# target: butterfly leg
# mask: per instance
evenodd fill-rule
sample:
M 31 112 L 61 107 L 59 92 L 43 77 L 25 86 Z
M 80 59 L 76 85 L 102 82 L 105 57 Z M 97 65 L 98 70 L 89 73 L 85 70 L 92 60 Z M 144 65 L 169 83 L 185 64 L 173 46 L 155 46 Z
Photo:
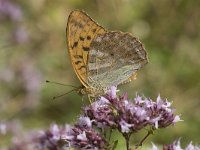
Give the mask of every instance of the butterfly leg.
M 93 101 L 94 100 L 90 97 L 92 96 L 88 94 L 88 98 L 91 105 Z
M 84 94 L 81 99 L 83 103 L 84 99 Z

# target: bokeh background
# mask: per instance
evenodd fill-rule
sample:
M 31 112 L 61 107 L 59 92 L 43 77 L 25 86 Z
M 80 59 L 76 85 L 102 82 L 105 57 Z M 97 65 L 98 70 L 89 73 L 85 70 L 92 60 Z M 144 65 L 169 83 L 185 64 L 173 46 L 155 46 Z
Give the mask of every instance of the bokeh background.
M 71 90 L 71 87 L 50 84 L 46 84 L 45 80 L 55 81 L 76 86 L 80 85 L 70 63 L 67 51 L 65 31 L 67 19 L 70 12 L 75 9 L 84 10 L 95 20 L 101 25 L 110 30 L 120 30 L 126 32 L 130 32 L 137 36 L 144 45 L 148 53 L 149 59 L 149 63 L 138 72 L 137 80 L 125 85 L 119 87 L 121 93 L 128 91 L 130 99 L 135 97 L 136 93 L 155 99 L 159 93 L 162 98 L 166 98 L 170 101 L 173 101 L 173 105 L 176 109 L 177 114 L 182 114 L 181 118 L 185 121 L 167 128 L 159 130 L 145 142 L 147 146 L 151 141 L 158 144 L 168 144 L 177 138 L 182 137 L 182 143 L 186 145 L 191 141 L 200 144 L 200 51 L 200 18 L 200 1 L 176 0 L 108 0 L 58 0 L 54 1 L 44 0 L 0 0 L 0 124 L 5 124 L 9 125 L 9 130 L 8 134 L 4 134 L 4 127 L 0 125 L 0 146 L 4 147 L 11 143 L 13 134 L 18 136 L 35 129 L 46 128 L 53 122 L 57 123 L 61 125 L 74 122 L 81 111 L 81 107 L 87 103 L 86 100 L 82 101 L 80 96 L 76 93 L 72 93 L 52 101 L 52 97 Z M 119 149 L 122 149 L 124 142 L 120 135 L 116 134 L 119 141 Z M 137 133 L 132 141 L 137 142 L 144 134 Z

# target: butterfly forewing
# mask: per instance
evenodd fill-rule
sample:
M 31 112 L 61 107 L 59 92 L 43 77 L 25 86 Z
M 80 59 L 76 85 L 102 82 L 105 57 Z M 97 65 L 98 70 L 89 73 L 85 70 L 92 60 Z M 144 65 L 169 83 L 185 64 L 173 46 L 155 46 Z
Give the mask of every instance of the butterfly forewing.
M 67 28 L 67 43 L 69 54 L 70 54 L 71 62 L 76 74 L 83 85 L 86 87 L 88 86 L 87 82 L 88 78 L 87 71 L 88 55 L 90 50 L 90 46 L 92 39 L 94 39 L 97 35 L 102 34 L 106 32 L 104 28 L 98 25 L 87 15 L 81 11 L 72 11 L 68 19 Z

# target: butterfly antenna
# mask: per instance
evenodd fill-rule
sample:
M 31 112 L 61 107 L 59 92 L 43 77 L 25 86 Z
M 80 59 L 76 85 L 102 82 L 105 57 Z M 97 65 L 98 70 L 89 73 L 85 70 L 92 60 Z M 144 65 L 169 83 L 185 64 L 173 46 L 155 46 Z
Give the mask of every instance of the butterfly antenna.
M 77 89 L 78 87 L 71 85 L 60 83 L 52 81 L 46 80 L 46 83 L 51 83 L 64 86 L 69 86 Z
M 60 95 L 52 97 L 54 98 L 52 99 L 56 99 L 68 94 L 78 89 L 74 89 L 70 91 Z

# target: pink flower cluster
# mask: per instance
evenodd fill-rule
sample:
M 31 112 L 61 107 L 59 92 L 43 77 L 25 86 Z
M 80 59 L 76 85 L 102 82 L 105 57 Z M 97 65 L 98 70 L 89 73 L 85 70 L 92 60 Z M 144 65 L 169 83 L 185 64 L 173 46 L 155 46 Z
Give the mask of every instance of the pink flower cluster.
M 160 96 L 158 96 L 156 102 L 152 101 L 151 99 L 138 96 L 133 100 L 129 100 L 126 93 L 120 97 L 116 96 L 116 91 L 117 91 L 116 87 L 112 87 L 110 91 L 108 92 L 106 96 L 101 97 L 90 105 L 84 108 L 84 115 L 89 117 L 97 127 L 103 128 L 108 127 L 112 129 L 118 129 L 122 133 L 130 133 L 135 132 L 142 129 L 147 126 L 150 126 L 155 129 L 160 128 L 164 128 L 176 122 L 180 121 L 180 117 L 174 114 L 175 110 L 171 108 L 171 103 L 166 100 L 162 100 Z
M 129 138 L 132 133 L 136 132 L 148 126 L 153 130 L 155 130 L 158 128 L 164 128 L 179 121 L 180 121 L 180 117 L 174 114 L 175 110 L 171 108 L 171 103 L 166 100 L 161 99 L 158 95 L 156 102 L 155 102 L 148 98 L 138 96 L 133 100 L 128 99 L 127 94 L 121 96 L 117 96 L 117 89 L 113 86 L 107 94 L 98 98 L 92 103 L 90 105 L 83 108 L 83 113 L 78 119 L 75 125 L 66 125 L 63 127 L 53 124 L 48 130 L 44 131 L 35 132 L 28 137 L 21 141 L 15 142 L 12 147 L 9 148 L 9 150 L 23 150 L 27 149 L 32 150 L 64 150 L 72 148 L 77 149 L 85 149 L 92 150 L 107 149 L 115 147 L 115 143 L 114 145 L 110 143 L 109 138 L 104 135 L 105 128 L 106 129 L 118 130 L 125 138 L 127 142 L 127 149 L 129 149 Z M 4 131 L 4 126 L 2 126 L 2 131 Z M 143 139 L 139 145 L 142 145 Z

